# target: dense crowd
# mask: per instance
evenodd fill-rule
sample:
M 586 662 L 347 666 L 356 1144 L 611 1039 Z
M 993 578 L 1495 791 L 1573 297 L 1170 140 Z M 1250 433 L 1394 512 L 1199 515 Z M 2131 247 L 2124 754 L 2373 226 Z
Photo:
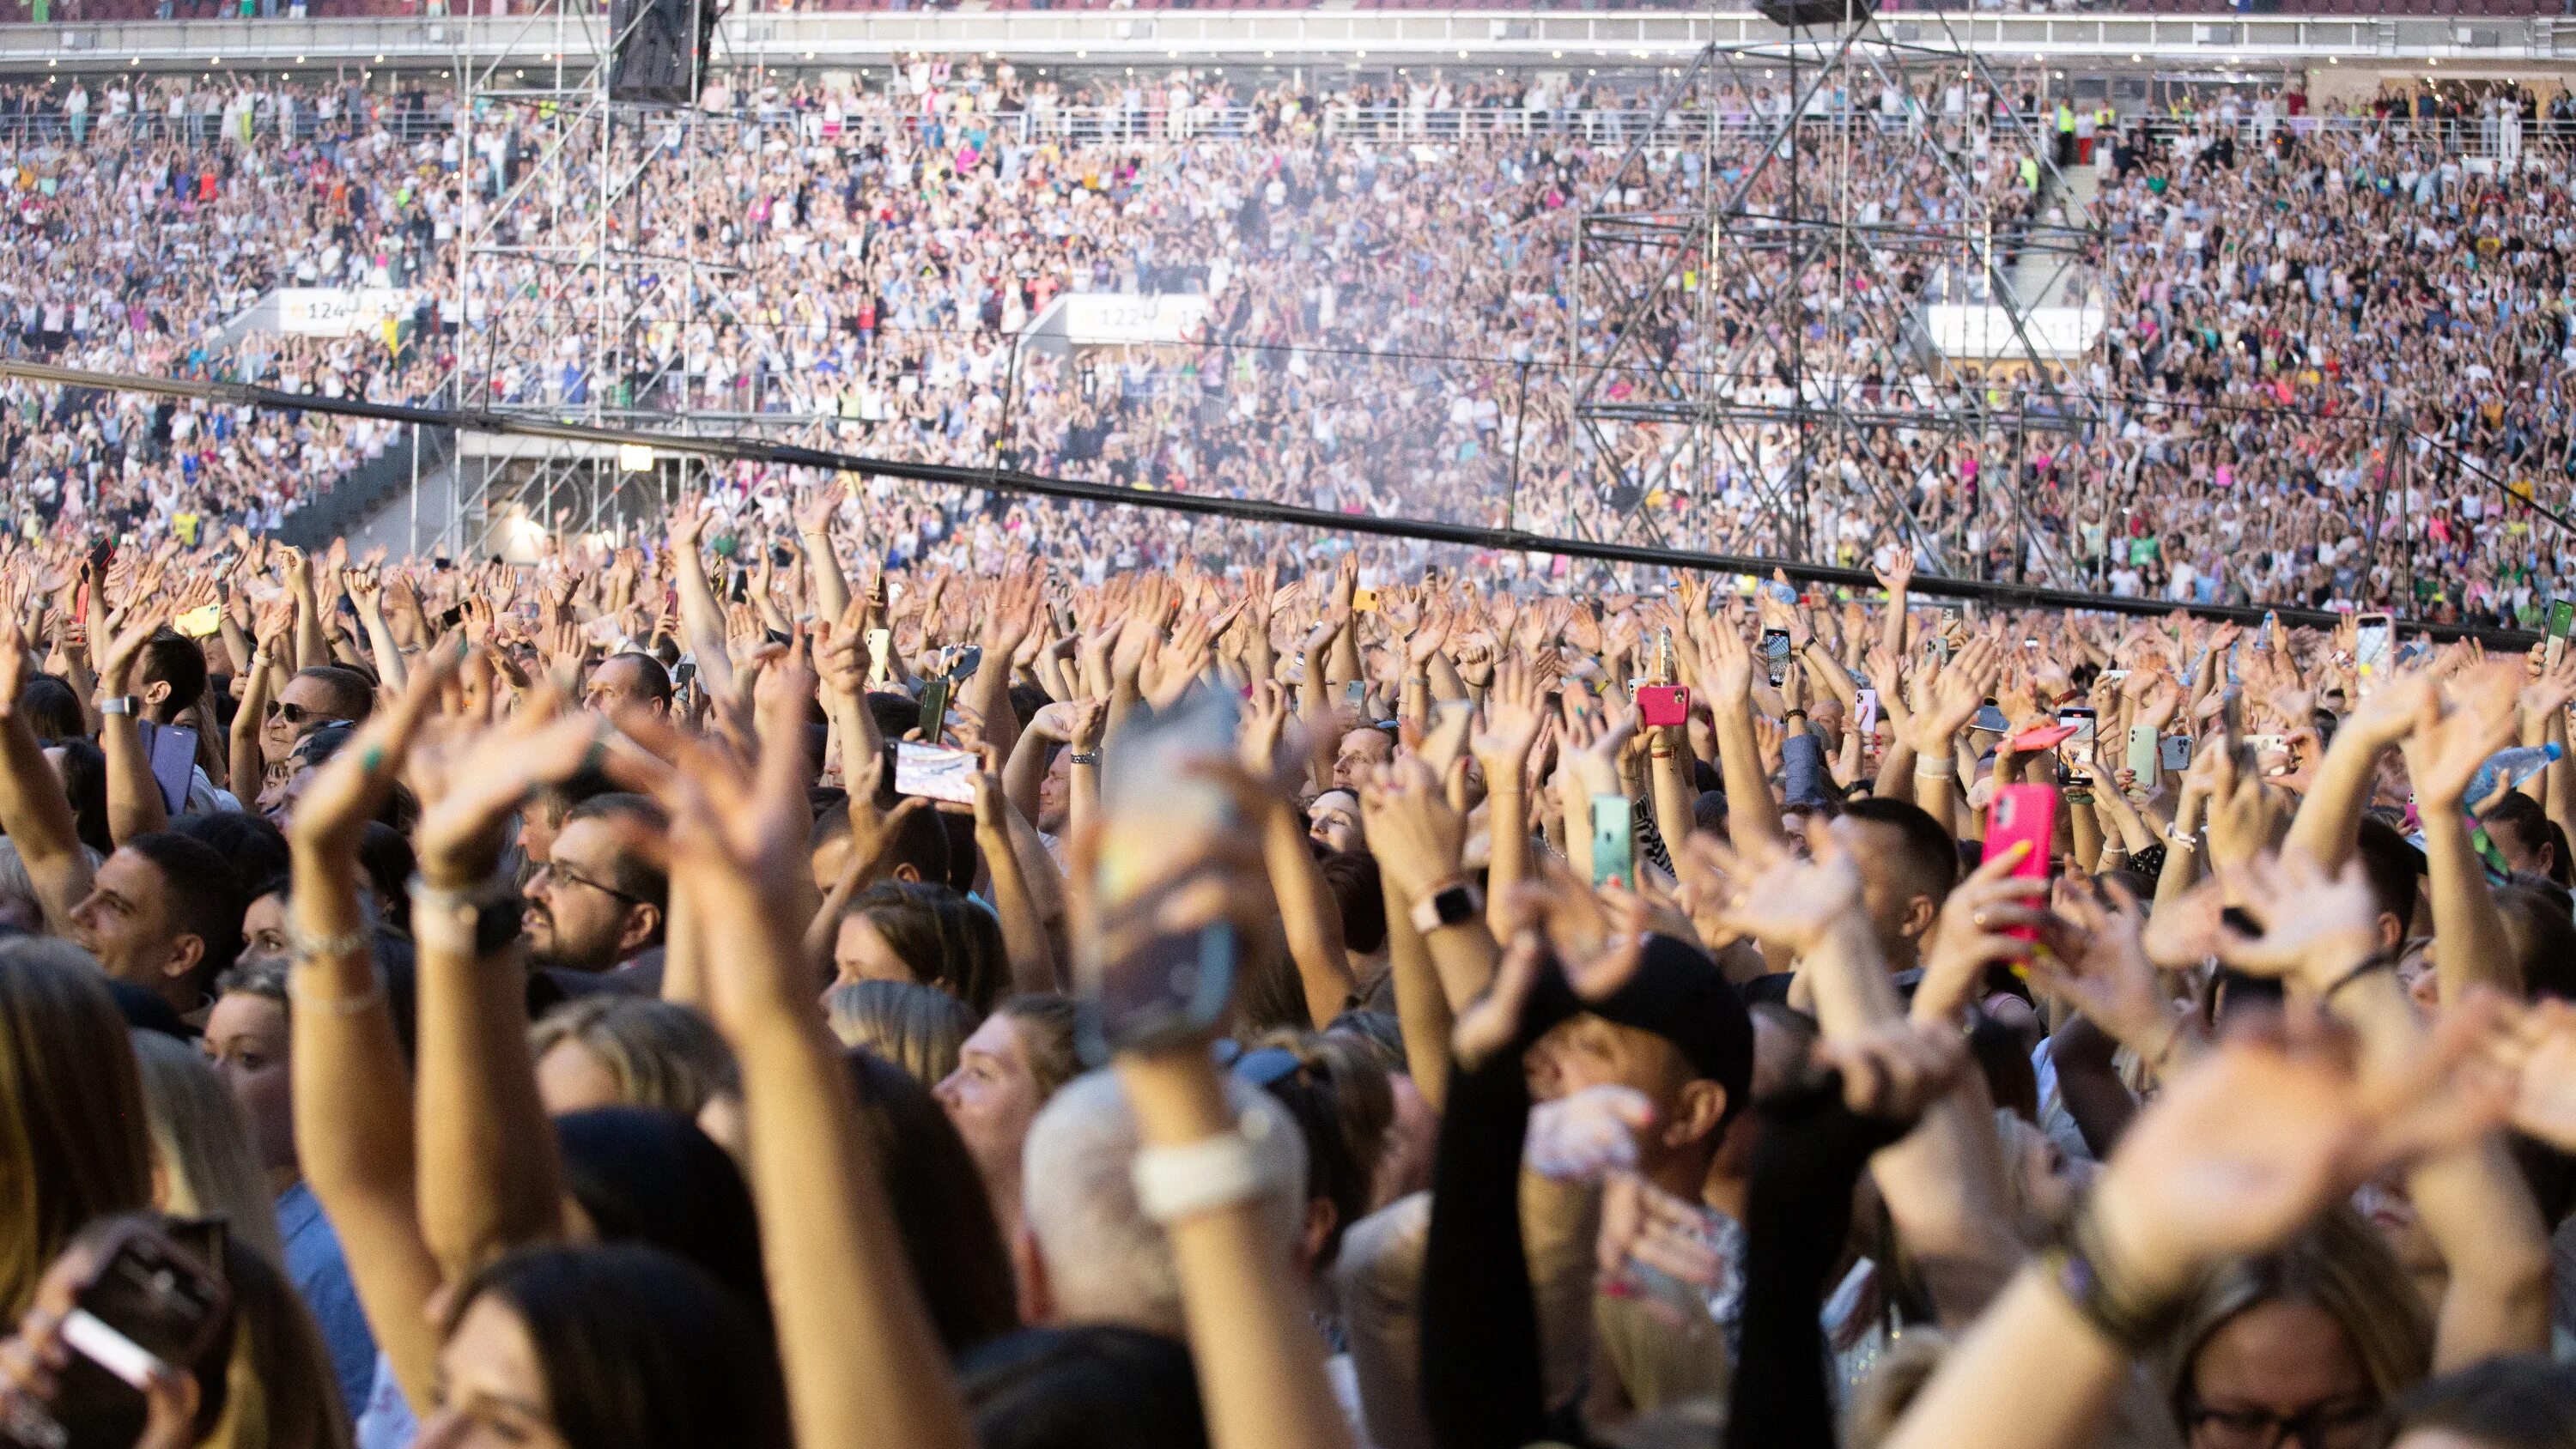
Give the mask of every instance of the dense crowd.
M 2050 299 L 2099 302 L 2108 325 L 2052 386 L 1972 376 L 1926 354 L 1904 321 L 1924 299 L 1983 295 L 1969 257 L 1819 258 L 1796 270 L 1755 231 L 1715 278 L 1687 271 L 1614 355 L 1608 289 L 1579 283 L 1573 217 L 1586 204 L 1674 208 L 1746 177 L 1787 100 L 1786 81 L 1718 94 L 1698 135 L 1653 130 L 1649 90 L 1610 81 L 1428 76 L 1325 95 L 1190 74 L 1057 80 L 978 60 L 912 57 L 847 90 L 801 81 L 713 94 L 706 114 L 620 136 L 601 164 L 649 180 L 653 203 L 618 216 L 619 244 L 654 266 L 565 268 L 546 249 L 595 234 L 582 169 L 539 169 L 556 124 L 544 107 L 495 107 L 461 125 L 445 96 L 255 82 L 98 80 L 11 95 L 0 126 L 18 139 L 0 323 L 9 350 L 106 370 L 218 373 L 336 396 L 437 400 L 782 430 L 840 450 L 1522 529 L 1879 565 L 1907 545 L 1946 575 L 2030 579 L 2190 601 L 2398 604 L 2408 613 L 2529 624 L 2569 574 L 2548 509 L 2569 499 L 2566 101 L 2501 98 L 2319 117 L 2296 95 L 2159 100 L 2152 117 L 2062 113 L 2024 76 L 1991 95 L 1966 73 L 1827 87 L 1799 134 L 1806 187 L 1834 186 L 1857 220 L 1993 238 L 2001 274 L 2023 276 L 2086 205 L 2105 231 Z M 387 447 L 391 426 L 9 386 L 0 437 L 18 533 L 93 521 L 147 540 L 235 520 L 264 528 Z M 1041 543 L 1088 577 L 1188 556 L 1257 563 L 1276 540 L 1013 507 L 994 511 L 1004 537 Z M 1204 295 L 1207 311 L 1179 343 L 1050 354 L 1015 345 L 1027 323 L 1065 292 Z M 271 286 L 417 288 L 418 305 L 388 332 L 288 340 L 229 324 Z M 1716 434 L 1576 414 L 1653 396 L 1656 357 L 1757 418 Z M 898 562 L 974 529 L 977 507 L 946 490 L 881 488 L 870 515 Z M 1758 410 L 1791 404 L 1789 369 L 1875 422 L 1799 437 Z M 799 480 L 744 467 L 724 487 L 778 519 Z M 1757 215 L 1784 206 L 1788 168 L 1767 166 L 1743 198 Z M 1962 431 L 1933 418 L 1979 409 L 2037 424 Z
M 2576 1210 L 2576 763 L 2564 759 L 2576 660 L 2433 645 L 2362 617 L 2331 631 L 1925 607 L 1900 554 L 1862 600 L 1670 578 L 1634 592 L 1547 599 L 1361 557 L 1126 572 L 1102 581 L 998 542 L 979 567 L 887 566 L 841 483 L 789 497 L 785 554 L 722 500 L 686 499 L 651 540 L 518 566 L 302 554 L 235 527 L 123 549 L 76 532 L 0 547 L 0 1429 L 26 1446 L 1007 1446 L 1011 1449 L 1469 1449 L 1642 1444 L 2526 1449 L 2576 1436 L 2576 1295 L 2559 1267 Z

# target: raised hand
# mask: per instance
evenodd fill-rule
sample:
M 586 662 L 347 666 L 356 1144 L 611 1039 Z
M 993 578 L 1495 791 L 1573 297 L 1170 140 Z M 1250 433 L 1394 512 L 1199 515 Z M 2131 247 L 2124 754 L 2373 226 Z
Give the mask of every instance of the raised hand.
M 856 699 L 865 695 L 871 664 L 864 622 L 869 605 L 863 600 L 853 600 L 838 622 L 827 619 L 817 622 L 814 637 L 813 664 L 825 689 L 837 696 Z
M 2034 954 L 2027 964 L 2030 983 L 2069 1004 L 2112 1037 L 2132 1047 L 2151 1064 L 2163 1056 L 2180 1026 L 2172 1001 L 2162 990 L 2144 947 L 2145 916 L 2133 894 L 2114 880 L 2102 885 L 2107 903 L 2082 881 L 2069 879 L 2058 882 L 2054 909 L 2067 928 L 2052 938 L 2052 950 Z
M 2458 1064 L 2470 1041 L 2442 1042 L 2408 1069 L 2370 1080 L 2357 1075 L 2350 1042 L 2308 1013 L 2293 1011 L 2272 1030 L 2241 1032 L 2168 1081 L 2165 1091 L 2129 1127 L 2094 1191 L 2091 1207 L 2109 1262 L 2095 1265 L 2117 1282 L 2161 1299 L 2187 1291 L 2212 1264 L 2241 1253 L 2260 1250 L 2284 1239 L 2360 1181 L 2401 1161 L 2466 1140 L 2493 1122 L 2500 1108 L 2464 1086 Z
M 1916 565 L 1913 549 L 1901 546 L 1895 552 L 1887 569 L 1873 568 L 1872 572 L 1878 583 L 1892 598 L 1909 590 L 1915 571 Z
M 666 528 L 669 546 L 675 550 L 697 547 L 711 516 L 704 499 L 690 496 L 674 504 L 667 515 Z
M 827 538 L 846 493 L 846 485 L 837 477 L 834 481 L 804 497 L 794 509 L 793 519 L 800 536 L 810 539 Z
M 526 704 L 499 725 L 476 732 L 456 721 L 413 753 L 405 775 L 424 807 L 417 835 L 421 874 L 432 886 L 464 890 L 486 882 L 499 862 L 504 821 L 539 787 L 569 778 L 589 762 L 604 760 L 606 722 L 593 715 L 562 712 L 560 696 L 549 694 Z
M 1861 878 L 1857 866 L 1831 831 L 1811 831 L 1812 857 L 1801 857 L 1786 841 L 1761 841 L 1736 850 L 1705 831 L 1692 834 L 1674 858 L 1676 869 L 1695 898 L 1694 920 L 1700 922 L 1703 941 L 1713 949 L 1744 937 L 1801 955 L 1811 950 L 1837 925 L 1861 919 Z
M 2515 1128 L 2565 1150 L 2576 1149 L 2576 1008 L 2561 999 L 2545 999 L 2527 1007 L 2507 1001 L 2489 988 L 2478 988 L 2472 999 L 2488 1023 L 2482 1048 L 2487 1064 L 2500 1073 L 2507 1090 L 2508 1119 Z
M 1360 790 L 1366 838 L 1399 899 L 1411 901 L 1460 873 L 1466 829 L 1465 817 L 1450 805 L 1440 780 L 1420 760 L 1404 760 L 1379 767 Z
M 2258 855 L 2222 872 L 2230 901 L 2262 929 L 2251 935 L 2222 921 L 2217 931 L 2217 953 L 2225 963 L 2248 973 L 2296 978 L 2321 995 L 2379 947 L 2379 908 L 2361 863 L 2355 858 L 2331 874 L 2305 852 L 2294 848 L 2275 855 Z
M 2002 651 L 1990 640 L 1978 637 L 1960 649 L 1936 674 L 1929 696 L 1915 718 L 1917 753 L 1936 759 L 1948 759 L 1954 738 L 1971 723 L 2002 671 Z
M 1840 1072 L 1845 1104 L 1854 1114 L 1892 1123 L 1911 1124 L 1962 1079 L 1969 1066 L 1967 1039 L 1953 1024 L 1921 1019 L 1886 1023 L 1854 1037 L 1817 1043 L 1817 1064 Z
M 2491 802 L 2463 799 L 2483 761 L 2516 739 L 2519 681 L 2510 665 L 2495 665 L 2464 673 L 2446 690 L 2426 687 L 2419 698 L 2411 729 L 2400 743 L 2421 810 L 2479 808 Z

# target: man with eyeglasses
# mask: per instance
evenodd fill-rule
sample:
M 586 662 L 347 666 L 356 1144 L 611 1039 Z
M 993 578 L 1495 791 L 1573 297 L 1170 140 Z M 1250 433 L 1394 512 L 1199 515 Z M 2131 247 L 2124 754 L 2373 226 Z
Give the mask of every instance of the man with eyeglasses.
M 594 974 L 612 972 L 662 945 L 667 901 L 667 876 L 649 859 L 644 845 L 667 826 L 661 809 L 643 796 L 622 793 L 595 796 L 574 807 L 566 816 L 545 857 L 525 886 L 526 910 L 523 927 L 535 968 Z

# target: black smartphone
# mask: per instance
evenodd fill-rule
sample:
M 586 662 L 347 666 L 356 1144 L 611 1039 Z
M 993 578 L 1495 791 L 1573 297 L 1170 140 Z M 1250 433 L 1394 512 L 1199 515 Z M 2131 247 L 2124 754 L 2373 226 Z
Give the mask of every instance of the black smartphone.
M 923 742 L 933 744 L 939 743 L 945 727 L 945 717 L 951 689 L 950 681 L 943 678 L 935 678 L 926 682 L 919 698 L 919 716 L 918 725 Z
M 220 1224 L 190 1224 L 213 1245 L 192 1253 L 151 1220 L 136 1218 L 119 1227 L 98 1249 L 102 1256 L 96 1271 L 77 1292 L 60 1330 L 72 1355 L 45 1410 L 51 1425 L 8 1425 L 8 1439 L 37 1449 L 128 1449 L 141 1435 L 148 1419 L 144 1388 L 162 1367 L 194 1370 L 229 1322 L 231 1301 L 227 1286 L 205 1259 L 222 1259 Z
M 1791 656 L 1790 637 L 1786 629 L 1766 628 L 1761 639 L 1762 653 L 1766 661 L 1768 682 L 1775 687 L 1781 683 Z

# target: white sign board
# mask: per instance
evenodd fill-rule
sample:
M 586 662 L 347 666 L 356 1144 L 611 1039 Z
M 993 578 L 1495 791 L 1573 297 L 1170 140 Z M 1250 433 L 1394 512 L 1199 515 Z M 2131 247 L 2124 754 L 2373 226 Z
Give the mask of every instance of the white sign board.
M 2016 332 L 2009 312 L 1991 304 L 1934 304 L 1925 308 L 1925 325 L 1933 343 L 1945 356 L 1970 359 L 2029 358 L 2048 360 L 2072 358 L 2084 352 L 2103 329 L 2106 319 L 2100 306 L 2036 307 L 2025 312 L 2021 333 Z M 2028 334 L 2027 350 L 2020 334 Z
M 1077 348 L 1181 343 L 1198 334 L 1208 314 L 1211 299 L 1202 294 L 1133 295 L 1120 293 L 1074 292 L 1055 297 L 1021 332 L 1016 347 L 1063 357 Z
M 288 335 L 342 336 L 375 331 L 386 317 L 406 316 L 415 308 L 417 293 L 405 288 L 283 288 L 273 294 L 278 309 L 275 330 Z

